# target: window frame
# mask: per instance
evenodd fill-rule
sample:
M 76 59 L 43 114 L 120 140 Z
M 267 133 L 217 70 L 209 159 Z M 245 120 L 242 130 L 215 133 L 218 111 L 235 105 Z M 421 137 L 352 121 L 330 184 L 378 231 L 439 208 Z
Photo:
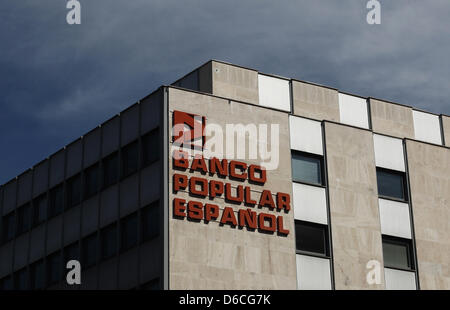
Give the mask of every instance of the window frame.
M 144 168 L 160 160 L 160 152 L 161 148 L 159 144 L 160 138 L 159 140 L 160 136 L 159 127 L 156 127 L 149 132 L 145 134 L 141 137 L 141 152 L 142 164 L 142 168 Z M 147 161 L 147 156 L 145 156 L 147 153 L 147 143 L 152 140 L 153 137 L 155 137 L 156 143 L 154 144 L 156 149 L 156 156 Z
M 118 251 L 119 247 L 118 234 L 118 226 L 117 222 L 115 222 L 103 227 L 100 231 L 100 258 L 102 261 L 107 260 L 116 256 L 117 256 Z M 105 255 L 105 245 L 106 243 L 104 241 L 106 236 L 108 232 L 112 232 L 110 231 L 114 231 L 115 241 L 115 248 L 114 252 L 109 254 Z
M 393 170 L 381 167 L 376 167 L 377 187 L 377 193 L 379 198 L 384 199 L 407 203 L 409 202 L 409 192 L 408 187 L 407 176 L 405 172 Z M 401 176 L 402 178 L 402 193 L 404 197 L 403 199 L 397 197 L 384 195 L 380 193 L 379 179 L 378 174 L 379 172 L 386 173 L 388 173 L 392 175 Z
M 141 224 L 141 238 L 142 242 L 149 241 L 155 238 L 157 238 L 160 234 L 161 225 L 160 222 L 161 215 L 160 208 L 160 200 L 157 200 L 153 202 L 142 208 L 141 213 L 140 226 Z M 146 234 L 146 229 L 144 223 L 145 222 L 146 224 L 146 214 L 152 212 L 153 209 L 157 216 L 157 221 L 158 225 L 156 231 L 154 234 Z
M 47 287 L 58 283 L 61 281 L 63 274 L 63 268 L 62 263 L 61 250 L 59 250 L 47 256 L 46 260 L 45 269 L 46 281 L 46 285 Z M 57 258 L 59 259 L 58 278 L 59 279 L 53 280 L 52 281 L 51 272 L 51 267 L 52 269 L 51 263 L 51 259 L 54 259 L 52 258 Z
M 48 217 L 49 204 L 48 197 L 47 193 L 43 193 L 32 200 L 32 228 L 36 227 L 43 223 L 47 221 Z M 42 211 L 45 212 L 43 221 L 38 218 L 40 216 L 36 217 L 37 214 L 40 214 L 40 207 L 39 203 L 45 200 L 45 204 Z
M 307 256 L 311 256 L 330 259 L 331 257 L 331 249 L 329 231 L 328 225 L 310 222 L 296 219 L 294 219 L 295 242 L 295 248 L 296 254 L 306 255 Z M 297 236 L 297 224 L 300 224 L 306 226 L 315 228 L 319 228 L 323 231 L 324 237 L 324 253 L 315 252 L 304 250 L 298 249 L 297 246 L 297 241 L 299 236 Z
M 134 174 L 138 171 L 140 166 L 139 159 L 140 156 L 139 151 L 139 141 L 140 140 L 136 139 L 121 148 L 120 169 L 120 177 L 122 180 Z M 128 167 L 127 162 L 125 155 L 129 149 L 130 149 L 135 146 L 136 148 L 136 157 L 137 155 L 136 162 L 136 166 L 135 170 L 125 171 L 127 167 Z
M 64 212 L 64 207 L 65 209 L 64 202 L 64 184 L 60 183 L 49 190 L 49 196 L 47 214 L 47 220 L 59 215 Z M 61 205 L 60 209 L 56 209 L 56 205 L 57 205 L 56 199 L 57 198 L 52 195 L 59 189 L 61 189 Z
M 309 185 L 319 187 L 326 188 L 327 186 L 325 170 L 325 163 L 324 156 L 316 154 L 301 151 L 295 150 L 291 150 L 291 178 L 293 183 L 297 183 Z M 294 155 L 298 155 L 304 157 L 318 160 L 319 161 L 319 165 L 320 173 L 319 171 L 320 179 L 321 183 L 316 183 L 303 180 L 298 180 L 294 179 L 294 165 L 292 164 L 294 159 Z
M 15 231 L 16 229 L 15 236 L 17 237 L 31 230 L 33 218 L 32 219 L 33 214 L 33 210 L 31 202 L 28 202 L 17 208 L 17 215 L 16 224 Z M 28 217 L 28 223 L 27 227 L 24 226 L 26 222 L 27 218 Z M 28 210 L 27 212 L 26 210 L 27 208 Z M 28 215 L 26 213 L 28 212 Z
M 2 217 L 1 238 L 2 244 L 6 243 L 12 240 L 16 237 L 17 224 L 17 220 L 16 216 L 15 211 L 13 211 L 3 216 Z M 8 228 L 8 233 L 10 229 L 12 232 L 12 236 L 6 238 L 6 234 L 5 233 L 6 229 L 4 228 Z M 8 221 L 6 221 L 6 218 L 8 218 Z M 7 227 L 6 223 L 8 223 Z M 9 226 L 12 225 L 12 227 Z
M 118 183 L 120 179 L 120 159 L 119 152 L 115 151 L 102 159 L 102 174 L 101 178 L 102 184 L 102 189 L 105 189 L 113 185 Z M 113 160 L 115 157 L 115 169 L 116 173 L 115 180 L 114 180 L 110 182 L 106 182 L 107 178 L 107 173 L 109 166 Z
M 83 173 L 83 181 L 84 181 L 82 185 L 83 196 L 83 200 L 86 200 L 96 195 L 100 192 L 101 186 L 102 177 L 102 173 L 100 165 L 100 162 L 97 162 L 85 169 Z M 88 181 L 91 174 L 91 173 L 96 170 L 97 172 L 96 181 L 97 183 L 95 189 L 92 191 L 88 190 L 90 185 Z
M 79 173 L 69 178 L 66 182 L 66 200 L 65 209 L 67 210 L 80 204 L 81 204 L 82 200 L 82 180 L 81 173 Z M 79 185 L 79 194 L 78 201 L 74 203 L 73 204 L 72 198 L 74 197 L 72 192 L 73 190 L 73 186 L 72 188 L 73 183 L 78 179 Z
M 414 248 L 411 239 L 407 239 L 383 234 L 382 237 L 382 246 L 383 256 L 384 268 L 414 272 L 417 270 L 416 266 Z M 397 245 L 406 246 L 407 259 L 407 263 L 410 265 L 409 268 L 399 267 L 398 266 L 386 265 L 385 255 L 384 250 L 383 248 L 385 243 L 393 245 Z
M 28 287 L 32 290 L 41 290 L 46 288 L 46 271 L 44 259 L 42 258 L 30 264 L 29 273 L 29 280 L 28 278 L 29 283 Z M 43 275 L 42 283 L 42 287 L 35 287 L 36 277 L 35 273 L 37 269 L 37 266 L 40 266 L 42 269 L 42 277 Z
M 139 232 L 138 228 L 139 222 L 139 217 L 137 213 L 138 212 L 135 212 L 128 215 L 120 220 L 119 235 L 119 249 L 120 253 L 126 252 L 127 251 L 133 248 L 139 244 Z M 132 218 L 135 218 L 136 222 L 135 229 L 136 229 L 135 234 L 136 232 L 136 241 L 132 244 L 125 247 L 124 246 L 124 234 L 123 236 L 124 230 L 124 224 Z
M 81 239 L 81 261 L 82 267 L 83 269 L 87 269 L 96 266 L 98 262 L 99 258 L 98 236 L 97 232 L 95 232 Z M 95 245 L 95 260 L 92 262 L 88 263 L 86 258 L 87 256 L 87 252 L 86 250 L 88 241 L 93 241 Z

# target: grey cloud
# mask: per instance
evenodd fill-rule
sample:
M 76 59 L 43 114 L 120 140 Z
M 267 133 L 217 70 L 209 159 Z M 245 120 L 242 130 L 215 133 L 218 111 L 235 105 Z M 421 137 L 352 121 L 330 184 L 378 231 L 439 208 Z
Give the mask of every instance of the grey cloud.
M 38 154 L 47 154 L 55 150 L 53 146 L 65 144 L 149 93 L 160 85 L 169 83 L 211 58 L 219 59 L 254 68 L 264 72 L 316 82 L 365 96 L 372 96 L 414 106 L 437 113 L 450 114 L 450 59 L 450 2 L 446 0 L 421 1 L 415 0 L 380 1 L 382 5 L 382 25 L 372 26 L 366 24 L 366 1 L 344 0 L 230 0 L 226 1 L 200 0 L 132 0 L 82 0 L 82 25 L 70 26 L 65 23 L 65 0 L 4 0 L 0 9 L 0 67 L 2 71 L 0 104 L 2 111 L 0 128 L 4 133 L 0 137 L 1 148 L 7 143 L 11 154 L 25 151 L 27 146 L 12 143 L 7 135 L 14 127 L 17 140 L 26 141 L 27 137 L 44 141 Z M 7 158 L 6 172 L 30 166 L 39 159 L 31 155 L 16 163 L 13 155 Z

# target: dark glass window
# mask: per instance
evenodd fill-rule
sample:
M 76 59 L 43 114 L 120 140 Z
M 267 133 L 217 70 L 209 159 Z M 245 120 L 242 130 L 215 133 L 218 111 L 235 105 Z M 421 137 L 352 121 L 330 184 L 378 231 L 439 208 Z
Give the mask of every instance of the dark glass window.
M 49 217 L 51 217 L 55 216 L 59 214 L 63 211 L 64 200 L 63 191 L 63 186 L 62 184 L 50 190 L 50 196 L 49 213 Z
M 97 234 L 95 233 L 87 237 L 82 240 L 82 266 L 83 268 L 87 268 L 92 266 L 96 264 L 97 260 Z
M 13 290 L 13 283 L 11 275 L 0 280 L 0 290 Z
M 28 231 L 31 227 L 32 215 L 31 204 L 26 204 L 26 205 L 19 207 L 18 210 L 17 234 L 21 234 Z
M 293 181 L 303 182 L 315 184 L 322 185 L 324 184 L 323 179 L 323 160 L 321 156 L 315 155 L 294 151 L 292 151 L 292 175 Z
M 103 160 L 103 185 L 105 188 L 116 183 L 118 183 L 117 182 L 119 178 L 119 167 L 118 156 L 118 152 L 116 152 Z
M 43 259 L 39 261 L 34 263 L 30 266 L 30 288 L 33 289 L 43 289 L 45 286 L 45 271 Z
M 135 213 L 121 220 L 121 228 L 120 226 L 121 232 L 120 231 L 121 236 L 121 250 L 123 251 L 128 249 L 136 245 L 138 240 L 137 214 Z
M 47 276 L 48 284 L 50 285 L 59 282 L 61 278 L 62 274 L 61 257 L 60 252 L 56 252 L 48 257 L 47 260 Z
M 117 252 L 117 224 L 115 223 L 101 230 L 101 253 L 102 259 L 106 259 L 111 257 L 115 255 Z
M 383 251 L 384 263 L 385 267 L 399 268 L 402 269 L 414 270 L 413 256 L 412 249 L 412 245 L 411 240 L 407 239 L 399 238 L 388 236 L 382 236 L 383 246 Z
M 136 141 L 129 144 L 122 149 L 122 176 L 125 177 L 130 175 L 138 170 L 138 141 Z
M 407 200 L 406 190 L 405 173 L 379 168 L 377 168 L 377 176 L 378 192 L 380 196 L 388 197 L 403 200 Z
M 98 192 L 99 188 L 99 180 L 100 182 L 99 173 L 99 165 L 97 164 L 85 170 L 85 193 L 83 197 L 88 198 L 94 195 Z
M 296 247 L 297 251 L 312 253 L 321 255 L 329 257 L 328 231 L 327 226 L 319 224 L 295 220 Z
M 38 197 L 33 200 L 33 226 L 34 226 L 38 225 L 46 220 L 47 214 L 47 195 L 45 194 Z
M 65 268 L 67 264 L 70 260 L 75 260 L 79 261 L 80 256 L 79 253 L 79 246 L 78 242 L 76 242 L 72 244 L 65 247 L 64 250 L 64 262 L 63 267 Z
M 142 151 L 143 165 L 144 167 L 158 160 L 159 158 L 160 147 L 159 142 L 159 129 L 157 128 L 142 137 Z
M 159 290 L 161 289 L 160 284 L 160 279 L 158 278 L 156 278 L 142 285 L 141 284 L 141 289 L 144 290 Z
M 141 214 L 142 236 L 142 240 L 148 240 L 153 238 L 159 235 L 159 229 L 160 231 L 159 222 L 159 201 L 156 201 L 143 209 Z
M 23 269 L 14 273 L 14 286 L 15 290 L 27 290 L 28 288 L 28 282 L 27 280 L 28 276 L 26 268 Z
M 3 241 L 4 242 L 8 241 L 14 238 L 15 230 L 15 216 L 14 212 L 11 212 L 11 213 L 3 217 L 3 227 L 2 231 Z
M 68 180 L 67 185 L 67 207 L 70 208 L 77 205 L 81 202 L 81 175 L 77 175 Z

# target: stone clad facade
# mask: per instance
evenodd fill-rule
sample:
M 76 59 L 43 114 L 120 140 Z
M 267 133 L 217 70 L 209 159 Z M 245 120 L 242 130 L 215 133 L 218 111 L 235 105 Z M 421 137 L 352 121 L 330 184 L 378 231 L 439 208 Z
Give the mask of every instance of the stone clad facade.
M 320 290 L 450 289 L 450 115 L 438 115 L 409 106 L 340 92 L 338 89 L 272 75 L 212 59 L 169 86 L 164 86 L 0 187 L 0 289 L 320 289 Z M 51 266 L 63 265 L 69 257 L 81 259 L 83 283 L 79 287 L 68 287 L 62 271 Z M 174 151 L 191 152 L 178 162 L 173 158 Z M 212 135 L 210 130 L 221 129 L 223 136 Z M 245 146 L 238 155 L 240 134 Z M 221 156 L 209 153 L 223 146 Z M 175 112 L 182 117 L 175 129 Z M 240 128 L 230 136 L 226 128 Z

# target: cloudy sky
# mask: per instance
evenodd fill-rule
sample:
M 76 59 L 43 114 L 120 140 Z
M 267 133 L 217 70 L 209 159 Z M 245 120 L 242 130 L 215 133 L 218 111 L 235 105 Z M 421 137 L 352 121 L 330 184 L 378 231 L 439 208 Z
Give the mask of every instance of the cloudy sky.
M 381 0 L 382 16 L 381 25 L 367 25 L 366 20 L 366 0 L 131 0 L 80 0 L 82 25 L 67 25 L 66 20 L 66 0 L 1 0 L 0 6 L 0 183 L 4 183 L 23 171 L 146 95 L 162 84 L 167 84 L 212 58 L 226 61 L 257 69 L 263 72 L 306 80 L 335 87 L 343 91 L 390 100 L 438 113 L 450 114 L 450 0 Z

